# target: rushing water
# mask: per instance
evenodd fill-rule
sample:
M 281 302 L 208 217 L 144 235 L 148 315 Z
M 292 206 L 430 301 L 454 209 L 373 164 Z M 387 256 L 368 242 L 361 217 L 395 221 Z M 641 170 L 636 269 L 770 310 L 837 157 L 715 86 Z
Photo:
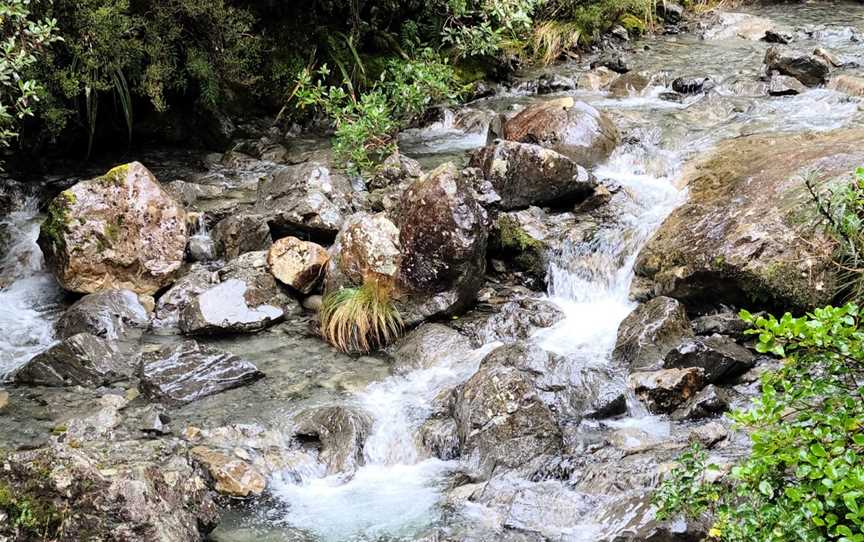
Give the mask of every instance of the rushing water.
M 466 381 L 497 343 L 487 344 L 466 356 L 444 352 L 435 366 L 401 376 L 388 376 L 386 362 L 373 356 L 348 361 L 289 325 L 252 336 L 215 339 L 212 343 L 258 363 L 269 377 L 256 384 L 255 394 L 241 388 L 203 400 L 178 411 L 179 419 L 200 424 L 259 423 L 291 433 L 296 415 L 308 406 L 345 405 L 366 411 L 374 420 L 363 450 L 364 464 L 352 475 L 329 475 L 311 452 L 289 471 L 275 475 L 270 484 L 272 499 L 254 510 L 235 512 L 213 537 L 224 542 L 261 540 L 344 541 L 412 540 L 432 529 L 458 524 L 469 533 L 487 533 L 496 511 L 473 502 L 444 510 L 449 480 L 466 465 L 429 458 L 417 443 L 417 430 L 429 416 L 438 395 Z M 590 242 L 564 241 L 549 266 L 547 295 L 566 315 L 561 323 L 532 337 L 540 346 L 563 357 L 574 376 L 585 367 L 611 368 L 610 354 L 620 322 L 635 306 L 629 298 L 634 262 L 641 247 L 668 214 L 687 197 L 679 182 L 685 162 L 725 139 L 760 132 L 823 130 L 864 123 L 860 101 L 830 90 L 816 89 L 791 97 L 752 96 L 745 88 L 757 82 L 767 44 L 741 40 L 703 41 L 692 35 L 654 37 L 637 44 L 630 62 L 635 68 L 678 76 L 706 75 L 721 83 L 714 91 L 675 102 L 662 99 L 668 89 L 661 85 L 622 99 L 598 92 L 567 93 L 607 111 L 627 138 L 610 159 L 592 172 L 615 191 L 615 218 L 604 224 Z M 36 241 L 39 218 L 34 204 L 0 219 L 0 240 L 7 250 L 0 257 L 0 379 L 54 342 L 52 328 L 63 299 L 55 281 L 46 273 Z M 406 132 L 399 143 L 404 153 L 418 158 L 427 168 L 449 159 L 464 163 L 466 150 L 485 145 L 487 122 L 500 112 L 517 109 L 544 97 L 507 95 L 446 112 L 432 128 Z M 760 14 L 789 25 L 822 24 L 811 40 L 796 44 L 803 49 L 825 46 L 845 61 L 864 63 L 864 50 L 845 26 L 864 31 L 864 5 L 825 2 L 789 7 L 753 8 Z M 555 538 L 580 542 L 604 540 L 621 527 L 606 511 L 615 503 L 612 497 L 581 494 L 557 482 L 510 481 L 525 490 L 552 494 L 569 505 L 566 526 L 550 527 Z M 632 429 L 663 439 L 673 429 L 668 418 L 649 416 L 631 396 L 626 417 L 602 422 L 585 422 L 584 431 Z M 256 172 L 226 187 L 246 198 Z M 554 70 L 570 77 L 588 69 L 581 63 L 556 66 Z M 207 254 L 211 241 L 202 220 L 196 239 Z M 479 541 L 496 537 L 476 535 Z

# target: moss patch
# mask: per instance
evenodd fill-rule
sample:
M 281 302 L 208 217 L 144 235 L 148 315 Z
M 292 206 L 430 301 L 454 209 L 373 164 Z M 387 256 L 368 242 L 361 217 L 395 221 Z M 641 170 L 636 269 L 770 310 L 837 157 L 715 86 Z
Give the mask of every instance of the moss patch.
M 41 227 L 41 233 L 46 237 L 59 246 L 63 246 L 65 243 L 64 235 L 69 229 L 69 207 L 75 204 L 77 200 L 75 194 L 68 190 L 66 190 L 53 200 L 48 209 L 48 217 Z
M 124 164 L 115 167 L 108 171 L 106 174 L 99 178 L 99 182 L 104 184 L 116 186 L 123 186 L 129 170 L 129 164 Z

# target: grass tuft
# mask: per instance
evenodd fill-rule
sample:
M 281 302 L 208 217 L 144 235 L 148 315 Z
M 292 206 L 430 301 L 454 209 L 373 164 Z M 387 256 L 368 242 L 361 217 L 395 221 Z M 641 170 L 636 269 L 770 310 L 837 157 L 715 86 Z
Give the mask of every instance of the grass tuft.
M 320 310 L 320 331 L 323 338 L 340 350 L 346 353 L 367 353 L 389 344 L 401 335 L 404 327 L 401 316 L 395 306 L 391 295 L 392 287 L 385 281 L 377 279 L 367 279 L 362 286 L 355 288 L 344 288 L 326 295 Z

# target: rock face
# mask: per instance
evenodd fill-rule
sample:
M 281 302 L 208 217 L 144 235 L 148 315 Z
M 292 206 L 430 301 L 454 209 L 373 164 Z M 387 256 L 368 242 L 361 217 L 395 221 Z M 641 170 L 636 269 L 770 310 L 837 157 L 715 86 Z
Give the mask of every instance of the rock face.
M 686 369 L 668 369 L 659 371 L 634 373 L 630 375 L 629 384 L 639 399 L 644 403 L 651 412 L 657 414 L 668 413 L 691 398 L 701 389 L 704 378 L 702 368 L 688 368 Z
M 248 252 L 268 250 L 273 243 L 266 217 L 260 215 L 243 213 L 229 216 L 218 222 L 213 230 L 213 241 L 216 247 L 217 253 L 227 260 L 235 259 L 242 254 Z
M 42 226 L 39 243 L 49 266 L 63 287 L 73 292 L 90 293 L 111 289 L 125 288 L 141 294 L 151 294 L 171 283 L 183 261 L 188 238 L 185 210 L 163 190 L 153 175 L 140 163 L 134 162 L 113 169 L 102 177 L 78 183 L 55 198 L 49 208 L 49 217 Z
M 652 280 L 653 295 L 666 295 L 680 300 L 689 307 L 724 305 L 728 306 L 779 307 L 797 312 L 829 303 L 838 286 L 837 268 L 832 262 L 833 241 L 818 224 L 818 212 L 801 177 L 810 171 L 819 169 L 816 189 L 823 189 L 830 182 L 844 182 L 864 160 L 864 149 L 860 144 L 864 130 L 854 129 L 815 134 L 748 136 L 721 143 L 716 150 L 696 162 L 684 175 L 690 192 L 689 201 L 672 212 L 639 255 L 636 265 L 637 274 Z
M 768 49 L 764 61 L 766 70 L 770 73 L 775 71 L 782 75 L 793 77 L 805 85 L 810 86 L 816 86 L 826 82 L 831 70 L 831 66 L 822 56 L 800 52 L 781 46 L 775 45 Z
M 218 272 L 219 283 L 207 289 L 180 311 L 179 327 L 185 334 L 207 334 L 223 332 L 243 333 L 261 330 L 280 321 L 288 314 L 300 314 L 301 310 L 298 302 L 284 293 L 267 267 L 267 252 L 251 252 L 242 255 L 229 263 Z
M 331 256 L 327 265 L 325 284 L 326 291 L 331 292 L 343 287 L 360 286 L 366 278 L 383 278 L 394 280 L 398 273 L 401 256 L 399 236 L 400 232 L 396 225 L 382 213 L 372 215 L 360 212 L 350 217 L 338 235 L 330 251 Z
M 130 376 L 135 371 L 127 357 L 116 352 L 107 341 L 88 333 L 79 333 L 63 340 L 46 351 L 36 356 L 15 373 L 15 381 L 23 384 L 49 386 L 67 386 L 78 385 L 88 387 L 97 387 L 121 380 Z
M 272 274 L 281 282 L 304 294 L 308 294 L 312 292 L 321 277 L 329 257 L 327 250 L 315 243 L 301 240 L 295 237 L 286 237 L 275 242 L 268 252 L 267 263 Z
M 619 361 L 636 370 L 648 370 L 660 368 L 666 355 L 680 344 L 683 339 L 693 335 L 684 306 L 675 299 L 660 296 L 642 304 L 623 320 L 619 327 L 617 341 L 612 355 L 614 360 Z
M 313 439 L 320 445 L 319 458 L 327 467 L 327 474 L 352 473 L 363 464 L 363 447 L 372 424 L 372 419 L 364 412 L 339 406 L 314 408 L 301 412 L 295 420 L 295 435 L 301 437 L 306 441 Z
M 720 335 L 715 335 L 707 337 L 693 338 L 685 341 L 667 355 L 663 365 L 668 368 L 677 368 L 698 367 L 703 369 L 706 382 L 715 383 L 727 383 L 732 379 L 744 373 L 753 367 L 755 362 L 755 356 L 747 349 L 728 338 Z
M 471 189 L 452 163 L 446 163 L 412 184 L 402 197 L 399 222 L 401 253 L 397 281 L 399 295 L 398 306 L 405 323 L 409 325 L 435 315 L 449 315 L 461 310 L 474 300 L 482 282 L 486 266 L 487 226 L 486 213 L 476 200 Z
M 531 105 L 506 122 L 503 127 L 504 139 L 525 143 L 536 144 L 553 150 L 566 156 L 581 166 L 589 168 L 607 159 L 618 144 L 620 137 L 617 129 L 609 117 L 584 102 L 578 102 L 569 97 Z
M 40 518 L 45 524 L 31 531 L 17 529 L 14 521 L 0 521 L 0 538 L 10 540 L 157 540 L 167 542 L 187 542 L 202 539 L 215 525 L 218 519 L 218 510 L 204 481 L 182 452 L 178 453 L 178 440 L 115 442 L 106 445 L 107 450 L 87 450 L 60 443 L 41 449 L 11 453 L 4 458 L 4 469 L 0 470 L 0 486 L 15 488 L 17 498 L 30 502 L 32 513 L 55 514 Z
M 480 169 L 486 179 L 490 181 L 501 199 L 498 205 L 507 210 L 522 208 L 532 205 L 552 204 L 559 206 L 571 205 L 590 196 L 596 186 L 596 179 L 581 166 L 557 152 L 536 145 L 499 140 L 492 144 L 475 152 L 471 158 L 470 165 Z
M 189 340 L 179 344 L 166 346 L 155 352 L 143 354 L 139 370 L 140 383 L 139 387 L 144 395 L 171 405 L 180 405 L 189 403 L 207 396 L 248 384 L 265 376 L 252 363 L 225 352 Z
M 59 338 L 68 338 L 81 333 L 88 333 L 105 339 L 119 341 L 123 343 L 134 343 L 139 339 L 149 324 L 149 315 L 136 294 L 129 290 L 110 290 L 85 296 L 70 307 L 55 324 L 55 329 Z
M 259 184 L 256 210 L 269 215 L 271 229 L 277 236 L 292 235 L 332 240 L 341 227 L 345 218 L 352 210 L 350 199 L 352 188 L 347 178 L 334 172 L 321 163 L 311 162 L 292 166 L 284 166 L 277 169 L 270 175 L 262 179 Z

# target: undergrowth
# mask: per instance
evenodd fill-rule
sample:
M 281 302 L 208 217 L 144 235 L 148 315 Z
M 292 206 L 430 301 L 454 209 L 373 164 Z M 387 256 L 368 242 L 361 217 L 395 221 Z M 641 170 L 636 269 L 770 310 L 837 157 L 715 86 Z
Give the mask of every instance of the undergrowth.
M 321 335 L 331 344 L 345 353 L 367 353 L 389 344 L 401 335 L 403 330 L 403 321 L 392 299 L 392 287 L 387 280 L 376 278 L 367 278 L 359 288 L 345 288 L 329 293 L 324 297 L 319 315 Z

